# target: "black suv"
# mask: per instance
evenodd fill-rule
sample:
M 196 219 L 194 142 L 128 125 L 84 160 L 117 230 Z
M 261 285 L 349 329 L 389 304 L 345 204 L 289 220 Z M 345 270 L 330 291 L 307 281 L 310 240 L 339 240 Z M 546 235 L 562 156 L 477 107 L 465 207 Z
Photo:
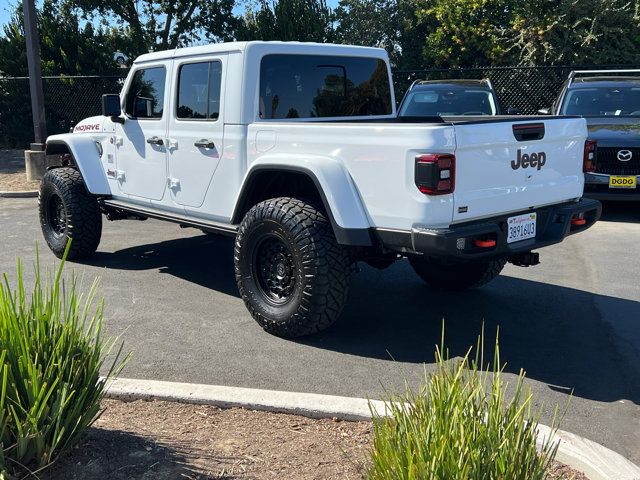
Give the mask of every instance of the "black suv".
M 571 72 L 552 108 L 539 110 L 540 114 L 577 115 L 585 117 L 589 132 L 589 139 L 597 141 L 597 153 L 595 172 L 586 174 L 585 196 L 602 200 L 640 200 L 640 191 L 637 187 L 640 174 L 640 70 L 615 70 L 597 71 L 592 70 Z
M 398 110 L 399 117 L 436 117 L 466 115 L 470 116 L 489 115 L 500 115 L 500 110 L 496 94 L 489 79 L 477 80 L 467 79 L 463 80 L 417 80 L 409 87 Z

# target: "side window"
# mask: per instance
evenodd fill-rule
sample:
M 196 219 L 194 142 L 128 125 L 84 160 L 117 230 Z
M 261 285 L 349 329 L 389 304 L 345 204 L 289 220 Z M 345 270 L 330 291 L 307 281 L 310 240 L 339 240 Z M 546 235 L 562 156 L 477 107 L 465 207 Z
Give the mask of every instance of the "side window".
M 125 107 L 125 112 L 130 116 L 141 119 L 150 118 L 161 119 L 163 112 L 165 83 L 166 71 L 164 67 L 154 67 L 136 71 L 126 96 Z
M 178 90 L 176 115 L 178 119 L 200 119 L 217 120 L 219 116 L 222 69 L 221 61 L 205 62 L 185 64 L 180 67 L 178 77 Z
M 390 83 L 386 62 L 376 58 L 312 55 L 272 54 L 264 57 L 261 62 L 259 118 L 270 119 L 337 117 L 379 115 L 392 114 Z

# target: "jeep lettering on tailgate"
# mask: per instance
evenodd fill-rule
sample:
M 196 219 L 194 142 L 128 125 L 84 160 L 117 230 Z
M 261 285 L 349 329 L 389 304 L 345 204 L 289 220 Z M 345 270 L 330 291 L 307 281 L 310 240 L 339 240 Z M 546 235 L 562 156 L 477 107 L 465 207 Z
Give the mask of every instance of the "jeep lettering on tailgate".
M 539 171 L 546 163 L 546 153 L 542 152 L 527 154 L 522 153 L 521 149 L 517 149 L 517 156 L 516 160 L 511 160 L 511 166 L 514 171 L 520 168 L 536 167 Z

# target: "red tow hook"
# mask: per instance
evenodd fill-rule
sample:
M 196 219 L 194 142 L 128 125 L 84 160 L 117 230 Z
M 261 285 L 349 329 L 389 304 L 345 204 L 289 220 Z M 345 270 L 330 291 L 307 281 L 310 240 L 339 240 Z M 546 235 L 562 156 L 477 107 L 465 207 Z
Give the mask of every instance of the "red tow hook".
M 574 215 L 571 219 L 571 225 L 574 226 L 581 226 L 586 225 L 587 221 L 584 217 L 584 213 Z
M 496 240 L 488 239 L 490 240 L 485 240 L 475 239 L 473 244 L 477 247 L 482 248 L 491 248 L 496 246 Z

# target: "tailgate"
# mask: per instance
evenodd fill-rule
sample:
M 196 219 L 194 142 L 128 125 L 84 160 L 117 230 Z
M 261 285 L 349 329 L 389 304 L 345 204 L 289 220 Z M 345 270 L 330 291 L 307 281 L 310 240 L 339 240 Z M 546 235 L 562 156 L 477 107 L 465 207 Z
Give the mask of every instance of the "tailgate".
M 547 119 L 543 118 L 524 119 L 516 121 L 487 121 L 455 124 L 456 150 L 456 165 L 453 222 L 457 223 L 565 201 L 581 197 L 583 193 L 584 179 L 582 168 L 584 148 L 587 132 L 585 120 L 580 118 Z

